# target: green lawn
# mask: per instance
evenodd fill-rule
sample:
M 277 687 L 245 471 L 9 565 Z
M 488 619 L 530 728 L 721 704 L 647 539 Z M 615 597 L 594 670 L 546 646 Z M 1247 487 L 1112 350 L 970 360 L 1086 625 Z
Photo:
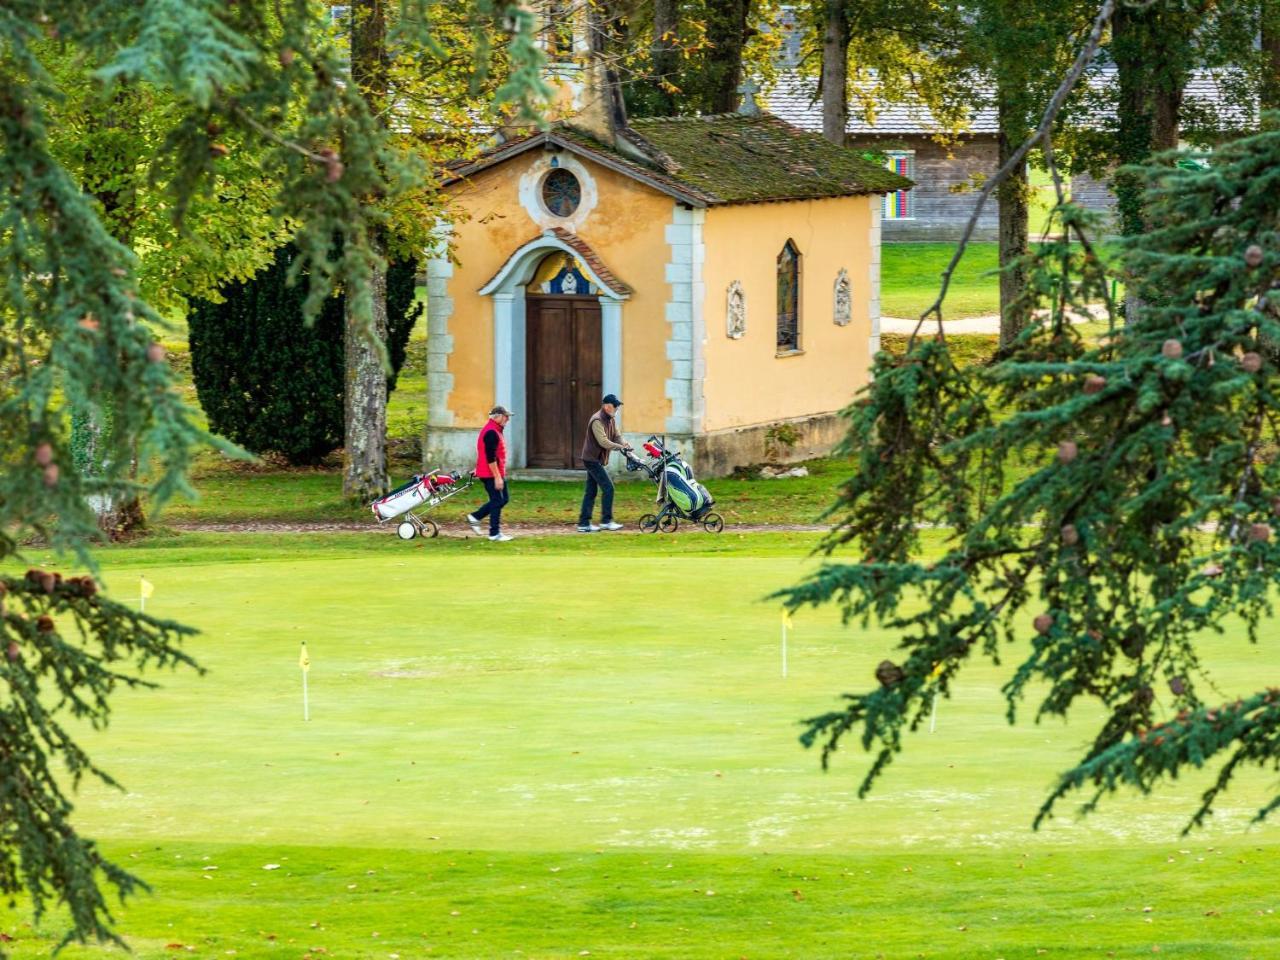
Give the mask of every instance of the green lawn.
M 885 243 L 882 247 L 881 282 L 881 312 L 885 317 L 916 318 L 931 305 L 938 293 L 942 274 L 955 251 L 955 244 L 947 242 Z M 999 313 L 998 268 L 998 245 L 994 242 L 973 242 L 968 245 L 952 279 L 943 311 L 944 318 L 951 319 Z
M 372 521 L 367 505 L 353 505 L 342 498 L 340 472 L 335 469 L 295 469 L 229 462 L 218 456 L 207 456 L 192 477 L 200 499 L 175 501 L 162 513 L 158 523 L 236 523 L 260 520 L 293 523 L 322 521 Z M 724 478 L 707 481 L 728 524 L 811 524 L 834 501 L 837 484 L 848 477 L 853 466 L 846 460 L 828 459 L 808 462 L 808 478 L 748 479 Z M 583 486 L 581 482 L 515 480 L 511 482 L 511 502 L 503 517 L 511 524 L 575 524 Z M 628 524 L 653 508 L 655 485 L 631 475 L 616 485 L 615 514 Z M 446 525 L 458 526 L 465 513 L 485 500 L 483 490 L 478 485 L 431 514 Z M 391 477 L 397 484 L 419 469 L 417 462 L 395 464 Z M 471 463 L 439 464 L 446 469 L 471 469 Z
M 787 680 L 780 677 L 779 609 L 761 597 L 803 575 L 813 535 L 726 535 L 525 539 L 499 547 L 472 539 L 402 543 L 376 535 L 180 537 L 101 553 L 111 592 L 130 597 L 143 570 L 157 589 L 147 609 L 203 628 L 191 648 L 210 673 L 164 675 L 160 691 L 120 693 L 112 729 L 83 734 L 97 760 L 123 780 L 127 793 L 90 786 L 79 798 L 78 824 L 156 886 L 155 894 L 120 911 L 121 928 L 138 956 L 338 957 L 905 958 L 1148 957 L 1235 958 L 1274 956 L 1280 868 L 1277 828 L 1245 826 L 1275 781 L 1246 774 L 1205 834 L 1177 835 L 1204 781 L 1189 777 L 1154 799 L 1120 798 L 1086 821 L 1064 816 L 1038 835 L 1027 826 L 1052 778 L 1080 748 L 1086 725 L 1005 726 L 999 688 L 1011 668 L 975 665 L 940 708 L 936 734 L 919 733 L 870 800 L 855 798 L 865 758 L 850 746 L 826 775 L 796 741 L 798 719 L 834 706 L 841 691 L 866 685 L 893 638 L 842 627 L 834 610 L 797 615 Z M 1208 636 L 1202 653 L 1225 697 L 1273 671 L 1275 628 L 1255 647 Z M 0 915 L 13 957 L 46 956 L 58 924 L 33 934 L 13 912 Z M 297 652 L 300 639 L 310 645 L 312 722 L 302 723 Z

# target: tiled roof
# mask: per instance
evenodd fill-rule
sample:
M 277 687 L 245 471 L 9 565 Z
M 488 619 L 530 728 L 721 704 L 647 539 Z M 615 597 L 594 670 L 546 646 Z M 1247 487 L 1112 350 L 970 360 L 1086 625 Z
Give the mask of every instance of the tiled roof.
M 899 102 L 876 102 L 873 121 L 868 121 L 861 100 L 850 101 L 847 132 L 853 136 L 938 133 L 942 127 L 928 107 L 917 97 Z M 765 97 L 769 111 L 790 123 L 805 130 L 822 131 L 821 103 L 816 93 L 816 79 L 789 70 L 780 76 L 778 83 Z M 1194 109 L 1216 116 L 1220 125 L 1244 126 L 1252 122 L 1252 115 L 1228 96 L 1228 89 L 1237 78 L 1209 71 L 1197 71 L 1189 78 L 1184 97 L 1184 114 Z M 1114 103 L 1116 76 L 1114 67 L 1105 66 L 1088 79 L 1095 102 L 1091 107 L 1089 126 L 1104 130 L 1115 124 Z M 995 135 L 998 131 L 993 85 L 984 83 L 977 88 L 985 103 L 972 114 L 966 132 L 973 135 Z
M 602 282 L 614 292 L 628 295 L 634 292 L 633 288 L 617 278 L 587 243 L 575 234 L 556 226 L 552 231 L 556 237 L 568 245 L 589 266 L 591 270 Z
M 769 115 L 724 114 L 704 117 L 632 120 L 627 140 L 653 158 L 646 162 L 607 146 L 579 129 L 563 125 L 496 145 L 472 162 L 453 168 L 447 186 L 547 142 L 583 155 L 694 206 L 782 200 L 809 199 L 890 192 L 908 186 L 911 182 L 865 159 L 853 151 Z

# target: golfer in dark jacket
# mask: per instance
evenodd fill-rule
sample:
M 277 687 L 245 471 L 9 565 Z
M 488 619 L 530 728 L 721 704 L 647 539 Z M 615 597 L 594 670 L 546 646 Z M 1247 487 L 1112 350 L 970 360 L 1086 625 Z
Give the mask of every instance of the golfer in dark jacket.
M 579 518 L 578 532 L 589 533 L 602 530 L 615 531 L 623 528 L 622 524 L 614 522 L 612 514 L 614 485 L 606 469 L 611 450 L 631 450 L 631 445 L 622 440 L 616 421 L 616 414 L 622 403 L 613 393 L 603 397 L 601 409 L 594 414 L 589 421 L 580 457 L 587 471 L 586 485 Z M 598 489 L 601 495 L 601 526 L 594 525 L 591 520 Z

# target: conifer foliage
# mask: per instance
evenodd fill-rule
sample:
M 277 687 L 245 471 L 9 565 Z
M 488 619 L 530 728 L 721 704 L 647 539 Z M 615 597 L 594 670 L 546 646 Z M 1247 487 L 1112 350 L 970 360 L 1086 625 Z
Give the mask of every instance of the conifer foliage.
M 1034 694 L 1036 720 L 1099 707 L 1105 714 L 1084 754 L 1053 788 L 1034 820 L 1038 826 L 1066 795 L 1085 790 L 1085 810 L 1122 786 L 1148 792 L 1188 768 L 1208 767 L 1218 772 L 1187 825 L 1200 825 L 1241 766 L 1280 767 L 1280 688 L 1222 702 L 1202 667 L 1197 638 L 1218 631 L 1250 644 L 1271 608 L 1280 567 L 1275 525 L 1280 514 L 1280 377 L 1262 347 L 1280 335 L 1280 132 L 1271 126 L 1206 154 L 1168 155 L 1142 171 L 1150 232 L 1128 240 L 1122 271 L 1141 280 L 1139 319 L 1092 344 L 1077 333 L 1070 316 L 1107 295 L 1107 272 L 1092 247 L 1063 239 L 1040 245 L 1026 263 L 1036 319 L 1017 341 L 986 367 L 958 367 L 943 336 L 915 339 L 904 356 L 877 355 L 874 381 L 849 410 L 848 448 L 858 467 L 841 489 L 826 550 L 853 544 L 864 554 L 860 563 L 831 563 L 785 595 L 790 606 L 837 601 L 849 620 L 878 623 L 900 636 L 900 657 L 882 662 L 868 691 L 846 695 L 845 708 L 809 719 L 803 742 L 822 743 L 824 765 L 847 734 L 876 756 L 860 788 L 864 795 L 972 657 L 1022 656 L 1004 690 L 1010 723 Z M 1064 204 L 1056 212 L 1062 235 L 1088 241 L 1088 214 Z M 926 563 L 922 529 L 937 525 L 945 541 L 940 557 Z M 1280 805 L 1279 795 L 1258 812 L 1259 820 Z
M 49 142 L 50 112 L 60 93 L 42 55 L 82 56 L 101 84 L 143 85 L 165 96 L 155 182 L 164 184 L 174 230 L 181 231 L 193 196 L 210 185 L 221 161 L 241 142 L 258 150 L 259 169 L 276 187 L 276 217 L 292 229 L 308 281 L 305 309 L 314 316 L 336 285 L 367 304 L 371 276 L 381 259 L 373 240 L 387 215 L 362 199 L 376 196 L 389 204 L 422 187 L 425 171 L 405 146 L 396 146 L 349 81 L 323 5 L 304 0 L 9 0 L 0 11 L 0 412 L 0 561 L 11 560 L 21 544 L 37 537 L 53 552 L 72 551 L 92 569 L 89 547 L 99 533 L 90 497 L 137 494 L 133 462 L 156 502 L 185 490 L 192 446 L 205 440 L 180 401 L 155 333 L 164 323 L 139 292 L 136 257 L 103 227 L 101 209 L 66 170 Z M 105 727 L 113 690 L 140 685 L 140 669 L 193 665 L 180 646 L 187 629 L 139 614 L 99 593 L 94 577 L 64 578 L 47 570 L 0 579 L 0 891 L 11 902 L 24 895 L 39 913 L 49 904 L 65 903 L 71 923 L 67 939 L 115 939 L 100 882 L 126 895 L 142 883 L 103 859 L 94 844 L 76 833 L 59 764 L 70 769 L 72 786 L 85 774 L 105 779 L 61 723 L 66 713 Z M 494 0 L 469 3 L 474 53 L 488 59 L 495 35 L 505 37 L 511 72 L 497 96 L 528 113 L 540 87 L 529 11 Z M 399 0 L 397 26 L 421 50 L 435 49 L 429 0 Z M 71 450 L 72 413 L 109 425 L 89 472 Z
M 253 452 L 277 452 L 294 464 L 314 464 L 342 444 L 344 427 L 344 301 L 341 293 L 327 299 L 312 325 L 304 317 L 305 283 L 290 284 L 287 279 L 298 252 L 289 246 L 280 248 L 273 263 L 246 282 L 230 284 L 222 290 L 222 302 L 194 301 L 188 319 L 193 374 L 200 401 L 212 431 Z M 390 264 L 387 271 L 388 351 L 391 372 L 387 378 L 389 393 L 404 361 L 408 337 L 422 312 L 423 304 L 415 301 L 415 265 L 410 260 Z

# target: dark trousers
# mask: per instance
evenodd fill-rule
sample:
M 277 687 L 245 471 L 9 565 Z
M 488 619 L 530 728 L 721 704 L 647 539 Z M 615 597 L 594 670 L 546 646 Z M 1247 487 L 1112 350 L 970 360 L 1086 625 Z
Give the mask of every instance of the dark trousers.
M 591 523 L 597 491 L 599 490 L 601 497 L 601 522 L 608 525 L 613 519 L 613 507 L 614 485 L 604 466 L 595 462 L 587 462 L 585 465 L 587 473 L 586 485 L 579 518 L 579 526 L 585 526 Z
M 489 517 L 489 532 L 490 536 L 498 535 L 500 531 L 500 518 L 502 510 L 509 500 L 509 481 L 504 482 L 502 490 L 497 489 L 493 478 L 480 478 L 489 497 L 488 501 L 473 512 L 473 516 L 478 520 Z

